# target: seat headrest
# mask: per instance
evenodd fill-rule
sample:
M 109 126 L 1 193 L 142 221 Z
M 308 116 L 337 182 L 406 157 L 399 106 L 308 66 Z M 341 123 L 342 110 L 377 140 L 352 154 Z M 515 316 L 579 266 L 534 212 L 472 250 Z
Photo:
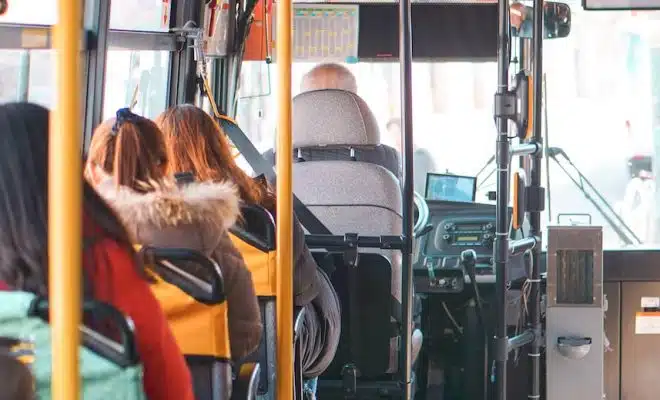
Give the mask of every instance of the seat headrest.
M 304 92 L 293 98 L 293 109 L 292 132 L 294 148 L 304 148 L 324 146 L 374 146 L 380 144 L 380 133 L 375 117 L 364 100 L 354 93 L 333 89 Z

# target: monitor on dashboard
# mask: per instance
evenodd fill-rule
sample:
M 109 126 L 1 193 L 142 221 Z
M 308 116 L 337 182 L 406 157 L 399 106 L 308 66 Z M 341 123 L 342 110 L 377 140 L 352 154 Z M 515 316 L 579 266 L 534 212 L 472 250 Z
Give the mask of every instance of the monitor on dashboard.
M 462 176 L 446 174 L 428 173 L 426 183 L 426 194 L 425 196 L 427 200 L 436 200 L 471 203 L 475 201 L 476 195 L 476 177 Z

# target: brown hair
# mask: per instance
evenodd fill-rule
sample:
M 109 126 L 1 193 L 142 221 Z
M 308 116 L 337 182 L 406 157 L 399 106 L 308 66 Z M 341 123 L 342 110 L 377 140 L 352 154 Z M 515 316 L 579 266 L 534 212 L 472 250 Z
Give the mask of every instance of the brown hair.
M 275 204 L 274 197 L 269 187 L 259 183 L 243 171 L 235 162 L 229 142 L 219 125 L 203 110 L 192 105 L 178 105 L 168 109 L 157 117 L 155 121 L 164 134 L 167 146 L 169 161 L 169 174 L 192 172 L 200 181 L 231 181 L 237 185 L 241 199 L 247 203 L 260 205 L 270 210 L 274 208 Z
M 164 137 L 162 133 L 154 122 L 146 118 L 136 115 L 126 109 L 122 109 L 117 112 L 117 117 L 104 122 L 95 129 L 90 146 L 87 163 L 101 167 L 104 171 L 112 176 L 116 185 L 126 186 L 135 190 L 144 191 L 144 183 L 162 180 L 167 168 L 167 151 Z

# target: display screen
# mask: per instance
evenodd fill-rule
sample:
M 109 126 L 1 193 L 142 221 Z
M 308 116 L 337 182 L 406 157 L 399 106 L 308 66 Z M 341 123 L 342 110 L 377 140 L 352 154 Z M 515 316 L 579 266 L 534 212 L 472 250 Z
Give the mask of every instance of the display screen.
M 458 202 L 474 202 L 476 191 L 476 177 L 470 177 L 444 174 L 428 173 L 426 184 L 426 198 L 429 200 L 438 200 Z
M 457 237 L 456 240 L 458 242 L 475 242 L 479 240 L 479 237 L 477 236 L 459 236 L 461 237 Z
M 482 230 L 481 225 L 465 225 L 460 224 L 456 225 L 456 230 L 461 231 L 480 231 Z
M 348 4 L 294 4 L 293 29 L 293 56 L 296 61 L 303 62 L 340 62 L 353 63 L 358 61 L 359 6 Z M 273 33 L 275 30 L 276 18 L 273 14 Z
M 585 10 L 656 10 L 660 9 L 660 0 L 583 0 L 583 6 Z

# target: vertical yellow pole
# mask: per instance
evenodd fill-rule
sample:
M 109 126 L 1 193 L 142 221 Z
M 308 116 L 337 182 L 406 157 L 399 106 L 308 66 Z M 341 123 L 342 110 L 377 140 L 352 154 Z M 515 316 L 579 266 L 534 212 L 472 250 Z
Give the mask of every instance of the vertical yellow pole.
M 48 242 L 49 250 L 50 318 L 53 332 L 52 341 L 52 400 L 78 400 L 80 396 L 80 383 L 78 361 L 78 348 L 80 337 L 78 328 L 81 316 L 80 299 L 81 295 L 82 207 L 81 137 L 82 133 L 81 113 L 82 79 L 80 71 L 82 28 L 82 0 L 58 0 L 59 18 L 54 30 L 54 47 L 56 51 L 56 64 L 57 100 L 51 123 L 49 147 L 49 219 Z
M 528 124 L 527 131 L 525 135 L 525 140 L 531 139 L 533 137 L 534 113 L 534 106 L 535 108 L 534 99 L 534 78 L 531 74 L 528 78 L 528 85 L 529 89 L 528 94 Z M 531 51 L 527 54 L 531 55 Z
M 293 226 L 292 165 L 292 142 L 291 121 L 292 117 L 291 72 L 292 55 L 291 51 L 292 31 L 292 0 L 284 0 L 277 3 L 276 16 L 276 55 L 278 91 L 277 149 L 276 153 L 277 193 L 277 301 L 276 305 L 277 321 L 277 400 L 292 400 L 294 379 L 293 334 L 293 266 L 292 230 Z

